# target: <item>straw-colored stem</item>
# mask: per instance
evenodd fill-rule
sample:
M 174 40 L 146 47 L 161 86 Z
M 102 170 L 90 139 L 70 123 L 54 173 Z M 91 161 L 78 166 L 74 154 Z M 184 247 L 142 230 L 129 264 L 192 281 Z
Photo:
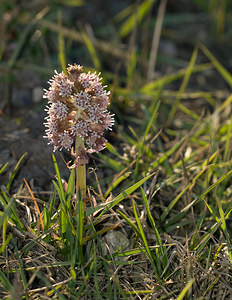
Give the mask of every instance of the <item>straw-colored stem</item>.
M 79 189 L 80 187 L 82 199 L 86 197 L 86 165 L 82 165 L 84 166 L 80 166 L 76 167 L 76 194 L 78 195 Z M 75 143 L 75 151 L 77 156 L 78 154 L 78 149 L 81 148 L 79 147 L 84 148 L 84 143 L 82 139 L 78 137 L 77 136 Z

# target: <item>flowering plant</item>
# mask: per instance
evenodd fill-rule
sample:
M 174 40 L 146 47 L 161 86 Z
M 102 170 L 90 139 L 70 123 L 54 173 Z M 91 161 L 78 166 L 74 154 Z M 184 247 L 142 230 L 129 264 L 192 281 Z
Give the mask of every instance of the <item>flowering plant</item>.
M 84 196 L 85 184 L 80 182 L 85 181 L 85 165 L 89 162 L 87 153 L 97 152 L 103 150 L 107 141 L 103 136 L 104 131 L 111 128 L 114 123 L 113 116 L 106 110 L 109 103 L 109 96 L 110 92 L 105 90 L 105 86 L 102 85 L 100 74 L 90 72 L 86 73 L 83 72 L 83 66 L 76 65 L 70 65 L 67 69 L 67 76 L 64 72 L 58 73 L 56 71 L 52 79 L 47 82 L 50 84 L 49 90 L 45 90 L 44 96 L 48 101 L 48 105 L 46 109 L 48 115 L 45 119 L 46 134 L 45 138 L 49 139 L 49 144 L 54 145 L 54 150 L 65 148 L 71 150 L 71 154 L 75 156 L 75 160 L 71 168 L 77 168 L 77 180 Z M 72 147 L 75 141 L 75 153 Z

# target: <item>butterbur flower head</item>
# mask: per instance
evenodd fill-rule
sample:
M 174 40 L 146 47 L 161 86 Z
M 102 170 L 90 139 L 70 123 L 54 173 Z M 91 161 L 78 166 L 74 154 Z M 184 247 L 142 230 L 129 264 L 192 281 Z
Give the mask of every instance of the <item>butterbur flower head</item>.
M 110 129 L 114 123 L 113 115 L 108 112 L 107 107 L 109 103 L 109 96 L 110 92 L 105 89 L 107 87 L 102 85 L 100 74 L 90 72 L 86 73 L 83 72 L 83 66 L 76 65 L 70 65 L 67 69 L 67 75 L 63 72 L 59 73 L 55 70 L 55 75 L 48 82 L 50 86 L 48 90 L 45 90 L 43 97 L 48 100 L 48 105 L 46 111 L 48 115 L 45 119 L 46 134 L 45 138 L 49 139 L 49 144 L 53 144 L 54 150 L 65 148 L 70 150 L 77 137 L 83 140 L 83 147 L 78 147 L 76 155 L 75 166 L 86 164 L 88 161 L 87 152 L 91 153 L 100 151 L 104 148 L 107 141 L 103 136 L 105 130 Z

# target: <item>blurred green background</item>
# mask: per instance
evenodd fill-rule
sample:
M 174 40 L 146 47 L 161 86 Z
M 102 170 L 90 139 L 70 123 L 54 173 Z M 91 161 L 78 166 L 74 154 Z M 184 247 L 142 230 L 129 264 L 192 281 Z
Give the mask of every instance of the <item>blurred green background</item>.
M 88 68 L 94 68 L 100 71 L 108 72 L 108 80 L 112 81 L 115 77 L 115 73 L 119 74 L 120 84 L 136 88 L 160 73 L 169 72 L 174 69 L 186 67 L 191 56 L 194 46 L 201 42 L 212 51 L 221 62 L 230 70 L 231 66 L 232 30 L 232 3 L 228 0 L 217 0 L 203 1 L 199 0 L 161 1 L 156 0 L 134 1 L 71 0 L 65 1 L 59 0 L 55 1 L 35 0 L 30 1 L 22 0 L 2 0 L 0 6 L 0 61 L 1 81 L 7 82 L 13 80 L 14 70 L 19 69 L 30 69 L 43 75 L 48 76 L 55 68 L 60 69 L 66 64 L 76 62 L 84 65 Z M 152 43 L 155 30 L 159 21 L 161 22 L 161 32 L 155 37 L 157 45 L 152 48 Z M 153 70 L 149 64 L 151 53 L 154 53 L 156 47 L 158 49 Z M 149 66 L 153 74 L 148 75 Z M 5 90 L 5 100 L 9 96 Z

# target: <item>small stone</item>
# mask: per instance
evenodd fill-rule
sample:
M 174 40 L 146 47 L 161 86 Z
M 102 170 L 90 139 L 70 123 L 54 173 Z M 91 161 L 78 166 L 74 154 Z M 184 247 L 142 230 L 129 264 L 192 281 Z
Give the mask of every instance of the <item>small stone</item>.
M 109 231 L 102 239 L 102 246 L 103 252 L 105 255 L 109 254 L 109 250 L 111 255 L 112 254 L 116 251 L 119 250 L 119 252 L 125 251 L 129 246 L 129 241 L 125 234 L 119 231 Z M 122 259 L 120 256 L 120 259 L 124 260 L 123 259 L 123 256 Z M 119 259 L 119 258 L 115 258 L 118 259 Z

